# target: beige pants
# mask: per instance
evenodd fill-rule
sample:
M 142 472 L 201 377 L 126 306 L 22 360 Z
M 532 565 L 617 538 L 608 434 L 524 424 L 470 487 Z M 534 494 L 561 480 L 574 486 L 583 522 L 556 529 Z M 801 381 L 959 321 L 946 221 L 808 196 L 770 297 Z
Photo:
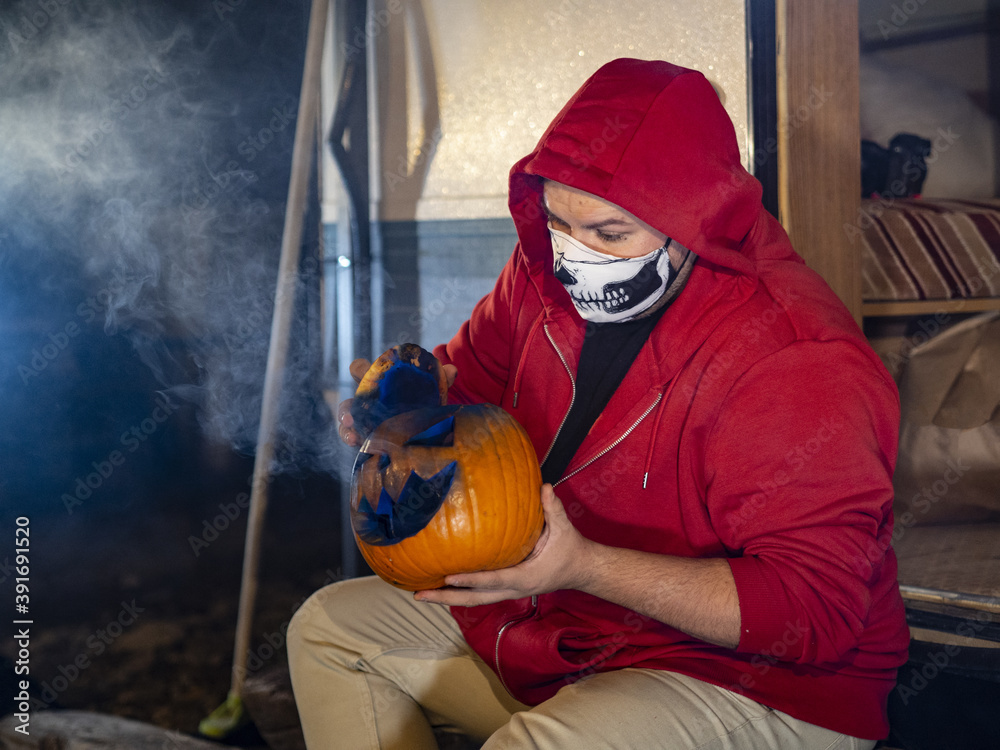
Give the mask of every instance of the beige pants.
M 601 673 L 560 689 L 553 698 L 533 708 L 520 704 L 506 692 L 490 669 L 469 649 L 448 610 L 441 605 L 415 602 L 411 594 L 394 588 L 374 577 L 341 582 L 317 591 L 297 612 L 288 630 L 288 650 L 294 692 L 309 750 L 435 750 L 433 727 L 451 729 L 485 742 L 484 750 L 591 750 L 637 750 L 814 748 L 818 750 L 870 750 L 876 743 L 846 736 L 804 722 L 726 690 L 688 677 L 660 670 L 630 669 Z

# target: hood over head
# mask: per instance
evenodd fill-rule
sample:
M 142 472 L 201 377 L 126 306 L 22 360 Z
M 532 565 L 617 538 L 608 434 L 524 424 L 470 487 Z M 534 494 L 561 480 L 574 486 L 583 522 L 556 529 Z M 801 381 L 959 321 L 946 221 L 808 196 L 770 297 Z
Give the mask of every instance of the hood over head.
M 620 206 L 709 262 L 753 277 L 755 267 L 743 244 L 760 219 L 771 220 L 761 204 L 762 186 L 742 166 L 734 128 L 713 87 L 701 73 L 661 61 L 620 59 L 605 64 L 582 86 L 550 124 L 534 151 L 515 164 L 510 173 L 509 206 L 523 247 L 531 263 L 551 264 L 551 250 L 545 217 L 541 209 L 542 177 L 583 190 Z M 789 245 L 777 253 L 787 260 L 798 259 Z

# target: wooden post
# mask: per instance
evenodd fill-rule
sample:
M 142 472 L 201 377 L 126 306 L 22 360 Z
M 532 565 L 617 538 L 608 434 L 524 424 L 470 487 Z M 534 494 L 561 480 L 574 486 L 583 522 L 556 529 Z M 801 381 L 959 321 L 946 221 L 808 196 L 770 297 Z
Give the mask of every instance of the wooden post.
M 329 10 L 329 0 L 312 0 L 303 75 L 301 83 L 290 177 L 267 362 L 263 386 L 263 396 L 251 491 L 236 628 L 230 691 L 225 702 L 199 723 L 199 733 L 217 739 L 224 738 L 246 721 L 242 694 L 247 675 L 247 665 L 257 591 L 261 544 L 268 498 L 268 487 L 278 425 L 278 412 L 292 322 L 303 225 L 306 210 L 318 110 L 320 71 Z
M 776 0 L 776 18 L 778 44 L 779 216 L 796 250 L 812 268 L 821 274 L 860 323 L 861 303 L 860 239 L 857 231 L 860 208 L 859 47 L 857 0 Z

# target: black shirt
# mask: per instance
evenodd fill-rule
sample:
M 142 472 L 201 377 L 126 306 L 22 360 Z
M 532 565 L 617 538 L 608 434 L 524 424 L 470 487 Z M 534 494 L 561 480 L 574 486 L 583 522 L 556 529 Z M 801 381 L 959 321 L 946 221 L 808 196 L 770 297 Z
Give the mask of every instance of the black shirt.
M 664 305 L 653 314 L 636 320 L 613 323 L 588 323 L 577 369 L 575 398 L 556 440 L 542 466 L 542 481 L 552 484 L 560 479 L 590 428 L 610 400 L 668 305 Z

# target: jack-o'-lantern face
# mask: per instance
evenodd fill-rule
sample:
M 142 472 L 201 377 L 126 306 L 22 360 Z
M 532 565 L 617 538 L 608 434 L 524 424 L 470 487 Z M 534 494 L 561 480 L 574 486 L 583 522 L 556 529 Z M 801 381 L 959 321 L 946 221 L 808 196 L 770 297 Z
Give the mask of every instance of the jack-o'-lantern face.
M 473 406 L 445 406 L 417 410 L 396 416 L 380 424 L 363 444 L 354 469 L 351 496 L 352 523 L 358 545 L 372 569 L 390 583 L 411 590 L 441 587 L 446 574 L 504 567 L 520 562 L 531 551 L 544 523 L 539 497 L 540 473 L 533 447 L 520 425 L 501 408 L 484 404 Z

